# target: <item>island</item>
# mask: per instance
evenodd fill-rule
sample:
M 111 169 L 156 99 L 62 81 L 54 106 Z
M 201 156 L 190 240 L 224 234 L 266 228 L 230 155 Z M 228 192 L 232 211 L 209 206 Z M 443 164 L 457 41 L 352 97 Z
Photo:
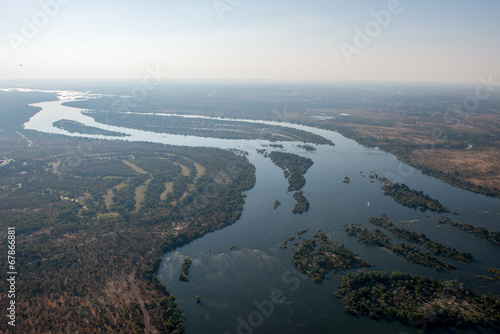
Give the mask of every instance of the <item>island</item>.
M 439 219 L 438 224 L 449 224 L 454 227 L 456 227 L 462 230 L 473 234 L 479 237 L 489 241 L 495 244 L 500 244 L 500 232 L 496 231 L 490 231 L 485 228 L 464 223 L 458 223 L 453 221 L 447 217 Z
M 500 298 L 486 295 L 479 295 L 467 288 L 465 284 L 454 281 L 442 281 L 396 271 L 389 275 L 384 272 L 377 271 L 369 272 L 359 271 L 355 274 L 348 273 L 343 279 L 340 288 L 335 293 L 334 297 L 340 299 L 347 313 L 354 315 L 363 315 L 375 319 L 397 320 L 411 326 L 418 326 L 426 323 L 428 327 L 442 326 L 463 327 L 477 325 L 485 327 L 500 323 Z
M 404 256 L 408 262 L 415 263 L 423 266 L 432 267 L 439 271 L 447 269 L 456 269 L 453 264 L 446 263 L 441 261 L 434 256 L 420 251 L 414 246 L 409 246 L 403 243 L 392 243 L 389 237 L 379 229 L 375 229 L 374 234 L 359 224 L 352 224 L 350 225 L 344 225 L 346 231 L 349 236 L 353 236 L 361 242 L 369 246 L 378 247 L 385 247 L 395 254 Z
M 294 191 L 299 190 L 305 185 L 306 181 L 304 175 L 307 171 L 313 164 L 312 160 L 295 154 L 274 151 L 268 154 L 273 163 L 282 169 L 285 177 L 289 183 L 288 191 Z
M 300 245 L 292 250 L 292 263 L 300 272 L 308 275 L 317 285 L 324 280 L 326 273 L 332 270 L 338 271 L 372 266 L 372 265 L 344 247 L 344 245 L 331 241 L 325 233 L 319 230 L 313 239 L 304 239 Z
M 275 209 L 277 209 L 281 204 L 282 203 L 278 200 L 275 200 L 273 207 Z
M 406 184 L 393 183 L 389 183 L 382 187 L 383 192 L 385 196 L 390 196 L 396 202 L 402 205 L 410 208 L 419 209 L 424 212 L 428 209 L 428 210 L 433 211 L 440 213 L 448 213 L 451 211 L 449 209 L 443 206 L 436 200 L 425 194 L 421 191 L 417 191 L 409 188 Z
M 313 164 L 311 159 L 299 156 L 295 154 L 274 151 L 267 155 L 271 158 L 272 162 L 283 170 L 284 177 L 287 179 L 289 184 L 288 191 L 295 191 L 293 196 L 296 201 L 296 204 L 292 210 L 293 214 L 307 212 L 309 208 L 309 202 L 300 189 L 305 185 L 306 181 L 304 175 Z
M 65 130 L 71 133 L 91 134 L 94 135 L 112 136 L 119 137 L 126 137 L 130 135 L 119 132 L 111 131 L 102 129 L 95 127 L 88 126 L 82 123 L 70 120 L 63 119 L 53 123 L 53 126 L 60 129 Z
M 377 226 L 385 228 L 398 237 L 412 243 L 419 244 L 426 248 L 436 255 L 440 255 L 447 258 L 469 263 L 474 260 L 471 253 L 461 252 L 453 248 L 447 247 L 440 243 L 430 240 L 425 234 L 421 234 L 396 226 L 391 222 L 388 221 L 388 217 L 384 214 L 377 218 L 373 217 L 369 217 L 369 222 Z
M 189 269 L 192 263 L 192 260 L 188 257 L 187 257 L 183 259 L 182 267 L 181 268 L 179 280 L 187 282 L 189 281 Z

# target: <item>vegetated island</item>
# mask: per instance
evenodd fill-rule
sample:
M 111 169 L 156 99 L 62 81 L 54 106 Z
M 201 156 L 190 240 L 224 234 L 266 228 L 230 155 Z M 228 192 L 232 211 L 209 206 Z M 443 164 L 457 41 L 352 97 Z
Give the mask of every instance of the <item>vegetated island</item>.
M 118 112 L 99 111 L 94 110 L 85 112 L 85 114 L 93 118 L 100 123 L 142 130 L 160 133 L 187 135 L 216 138 L 227 139 L 267 140 L 272 142 L 283 141 L 299 141 L 307 143 L 327 145 L 334 146 L 334 143 L 323 137 L 307 131 L 281 126 L 251 123 L 244 120 L 240 121 L 230 121 L 222 119 L 193 118 L 178 116 L 157 114 L 153 115 L 147 113 L 153 110 L 147 111 L 146 114 L 129 114 Z
M 385 228 L 398 237 L 413 243 L 422 245 L 436 255 L 440 255 L 447 258 L 469 263 L 474 260 L 471 253 L 461 252 L 453 248 L 447 247 L 440 243 L 431 240 L 424 234 L 420 234 L 410 230 L 395 226 L 392 222 L 388 221 L 388 217 L 384 214 L 377 218 L 373 217 L 368 218 L 369 222 L 377 226 Z
M 344 247 L 344 245 L 331 241 L 325 233 L 319 230 L 313 239 L 304 239 L 301 245 L 292 250 L 292 263 L 300 272 L 306 274 L 317 284 L 321 283 L 325 279 L 325 274 L 332 270 L 338 271 L 364 267 L 370 267 L 372 265 Z
M 493 243 L 500 244 L 500 232 L 496 231 L 490 231 L 485 228 L 464 223 L 458 223 L 453 221 L 447 217 L 439 219 L 438 224 L 445 224 L 449 223 L 451 226 L 456 227 L 462 230 L 473 234 L 484 239 L 488 240 Z
M 302 145 L 297 145 L 297 147 L 301 148 L 309 152 L 318 150 L 316 149 L 317 148 L 311 145 L 305 144 L 304 144 Z
M 384 195 L 389 196 L 394 199 L 394 201 L 404 206 L 412 208 L 417 209 L 417 208 L 424 212 L 428 209 L 439 213 L 448 213 L 451 211 L 449 209 L 443 206 L 436 200 L 425 194 L 421 191 L 417 191 L 409 188 L 407 185 L 404 184 L 394 183 L 384 185 L 382 188 Z
M 306 181 L 304 175 L 313 164 L 311 159 L 299 156 L 295 154 L 274 151 L 268 154 L 273 163 L 282 169 L 285 177 L 288 181 L 289 184 L 288 191 L 296 191 L 293 196 L 297 202 L 292 211 L 294 214 L 308 211 L 309 207 L 309 203 L 303 193 L 300 189 L 305 185 Z
M 423 253 L 414 246 L 409 246 L 403 243 L 396 244 L 389 241 L 389 237 L 379 229 L 375 229 L 374 234 L 359 224 L 352 224 L 350 225 L 344 225 L 346 231 L 349 236 L 353 236 L 357 238 L 357 240 L 369 246 L 378 247 L 385 247 L 395 254 L 404 256 L 408 262 L 414 263 L 429 267 L 434 267 L 437 271 L 441 271 L 445 269 L 455 269 L 455 265 L 443 262 L 428 253 Z
M 500 296 L 494 298 L 487 295 L 479 295 L 466 288 L 465 284 L 454 281 L 441 281 L 395 271 L 390 276 L 383 272 L 366 272 L 360 271 L 355 274 L 348 273 L 343 279 L 340 288 L 335 293 L 335 297 L 340 299 L 348 313 L 354 315 L 365 315 L 375 319 L 397 320 L 408 325 L 415 326 L 425 323 L 430 327 L 435 326 L 445 326 L 464 327 L 478 325 L 485 327 L 500 323 Z
M 346 175 L 342 182 L 348 184 L 350 183 L 350 178 Z
M 297 213 L 302 214 L 303 212 L 307 212 L 309 209 L 309 202 L 305 196 L 304 195 L 302 191 L 296 191 L 293 196 L 296 201 L 297 202 L 292 210 L 292 211 L 295 215 Z
M 65 130 L 71 133 L 91 134 L 94 135 L 103 135 L 108 136 L 125 137 L 130 136 L 130 135 L 118 132 L 106 130 L 95 127 L 88 126 L 82 123 L 70 120 L 63 119 L 53 123 L 53 126 L 60 129 Z
M 182 281 L 188 282 L 189 280 L 189 269 L 192 263 L 192 260 L 188 257 L 187 257 L 183 259 L 182 266 L 180 271 L 180 275 L 179 280 Z
M 277 209 L 281 204 L 282 203 L 278 200 L 275 200 L 273 207 L 275 209 Z

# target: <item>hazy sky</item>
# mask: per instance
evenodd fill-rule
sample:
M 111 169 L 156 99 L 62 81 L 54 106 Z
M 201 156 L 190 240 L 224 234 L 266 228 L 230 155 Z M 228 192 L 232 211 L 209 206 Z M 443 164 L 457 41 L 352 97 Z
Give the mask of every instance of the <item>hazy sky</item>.
M 313 0 L 304 1 L 284 0 L 39 0 L 9 1 L 0 0 L 0 79 L 65 78 L 142 78 L 148 66 L 168 72 L 172 79 L 264 79 L 321 81 L 356 80 L 439 82 L 476 82 L 478 76 L 493 75 L 494 81 L 500 81 L 500 1 L 430 0 L 401 0 L 399 6 L 389 4 L 395 1 L 361 0 L 357 1 Z M 388 7 L 394 12 L 380 24 L 375 22 L 372 12 L 388 11 Z M 356 28 L 369 32 L 369 43 L 360 36 L 356 42 Z

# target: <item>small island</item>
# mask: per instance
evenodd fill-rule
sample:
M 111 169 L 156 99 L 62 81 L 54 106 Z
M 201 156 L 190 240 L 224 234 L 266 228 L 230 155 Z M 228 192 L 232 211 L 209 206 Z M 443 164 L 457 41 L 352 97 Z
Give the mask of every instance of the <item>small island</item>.
M 301 148 L 309 152 L 318 150 L 316 149 L 317 148 L 311 145 L 305 144 L 304 144 L 302 145 L 297 145 L 297 147 Z
M 187 257 L 183 259 L 182 267 L 181 268 L 179 280 L 181 281 L 188 282 L 189 280 L 189 275 L 188 277 L 189 271 L 189 269 L 192 263 L 192 260 L 188 257 Z
M 479 237 L 489 241 L 496 244 L 500 244 L 500 232 L 496 231 L 489 231 L 488 229 L 481 227 L 463 223 L 458 223 L 453 221 L 447 217 L 439 219 L 438 224 L 445 224 L 449 223 L 451 226 L 456 227 L 462 230 L 473 234 Z
M 342 182 L 348 184 L 350 183 L 350 178 L 346 175 Z
M 471 253 L 461 252 L 453 248 L 447 247 L 440 243 L 430 240 L 425 234 L 421 234 L 396 226 L 391 222 L 388 221 L 388 217 L 384 214 L 377 218 L 373 217 L 369 217 L 369 222 L 377 226 L 385 228 L 398 237 L 412 243 L 419 244 L 431 251 L 435 255 L 440 255 L 447 258 L 469 263 L 474 260 Z
M 281 202 L 279 200 L 275 200 L 273 208 L 276 209 L 281 205 Z
M 359 224 L 351 224 L 350 226 L 344 225 L 346 231 L 349 236 L 354 236 L 359 241 L 369 246 L 378 247 L 385 247 L 395 254 L 404 256 L 408 262 L 419 264 L 423 266 L 435 268 L 438 272 L 447 269 L 455 269 L 455 265 L 441 261 L 428 253 L 423 253 L 414 246 L 409 246 L 403 243 L 392 243 L 389 237 L 379 229 L 376 229 L 373 233 Z
M 288 191 L 294 191 L 299 190 L 305 185 L 306 181 L 304 175 L 307 171 L 313 164 L 312 160 L 295 154 L 274 151 L 268 154 L 274 164 L 281 168 L 284 172 L 284 177 L 288 180 L 289 184 Z
M 292 263 L 300 272 L 306 274 L 317 284 L 321 283 L 324 280 L 326 273 L 332 270 L 338 271 L 364 267 L 370 267 L 372 265 L 338 243 L 331 241 L 325 233 L 320 230 L 315 234 L 313 239 L 304 239 L 300 245 L 292 250 Z
M 131 135 L 118 132 L 106 130 L 95 127 L 88 126 L 82 123 L 70 120 L 63 119 L 53 123 L 53 126 L 60 129 L 65 130 L 71 133 L 76 133 L 96 135 L 112 136 L 119 137 L 126 137 Z
M 393 183 L 389 183 L 382 187 L 383 192 L 385 196 L 389 196 L 396 202 L 402 205 L 410 208 L 419 209 L 424 212 L 427 210 L 434 211 L 440 213 L 447 213 L 451 212 L 449 209 L 441 205 L 438 200 L 432 198 L 421 191 L 417 191 L 409 188 L 406 184 Z
M 440 326 L 466 327 L 476 325 L 487 327 L 500 322 L 500 308 L 499 297 L 494 298 L 487 295 L 479 295 L 466 288 L 465 284 L 454 281 L 442 281 L 395 271 L 389 275 L 384 272 L 366 272 L 360 271 L 355 274 L 348 273 L 343 279 L 340 288 L 335 293 L 335 297 L 341 300 L 346 311 L 352 315 L 364 315 L 374 319 L 396 320 L 411 326 L 420 326 L 424 320 L 429 327 Z

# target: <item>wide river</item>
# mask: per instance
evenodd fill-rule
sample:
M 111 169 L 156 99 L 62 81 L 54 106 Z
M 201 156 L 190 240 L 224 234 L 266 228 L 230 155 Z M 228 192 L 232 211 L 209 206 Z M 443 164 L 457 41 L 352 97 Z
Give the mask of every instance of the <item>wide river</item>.
M 364 317 L 355 317 L 345 314 L 341 302 L 333 297 L 344 273 L 329 273 L 322 284 L 317 285 L 292 267 L 290 249 L 279 249 L 278 244 L 302 229 L 310 229 L 303 237 L 311 237 L 320 228 L 333 240 L 340 243 L 374 265 L 374 270 L 399 270 L 441 279 L 456 279 L 481 292 L 500 293 L 500 283 L 484 283 L 476 278 L 476 274 L 486 274 L 489 267 L 500 268 L 500 247 L 448 225 L 437 225 L 436 219 L 448 215 L 409 209 L 396 204 L 392 199 L 383 195 L 379 182 L 372 183 L 368 176 L 373 172 L 422 191 L 461 215 L 450 219 L 499 231 L 500 201 L 455 188 L 437 179 L 426 176 L 398 161 L 394 156 L 376 149 L 366 148 L 334 132 L 294 124 L 260 121 L 255 122 L 295 128 L 318 134 L 334 142 L 335 146 L 316 145 L 317 151 L 308 152 L 298 147 L 296 142 L 282 142 L 286 151 L 310 158 L 315 162 L 305 176 L 307 183 L 303 189 L 311 205 L 309 212 L 299 215 L 291 214 L 295 201 L 287 190 L 288 185 L 281 170 L 255 150 L 263 148 L 270 150 L 269 142 L 261 140 L 233 140 L 162 134 L 102 124 L 81 113 L 82 109 L 63 106 L 62 103 L 98 96 L 72 91 L 60 91 L 59 100 L 34 104 L 43 109 L 25 124 L 25 128 L 47 133 L 115 140 L 144 141 L 174 145 L 234 148 L 247 151 L 250 162 L 256 166 L 257 180 L 255 187 L 248 192 L 242 216 L 235 224 L 205 236 L 173 252 L 165 254 L 159 274 L 162 281 L 177 298 L 186 318 L 186 330 L 187 334 L 208 333 L 392 333 L 422 333 L 417 328 L 405 326 L 397 322 L 374 321 Z M 456 270 L 440 273 L 432 269 L 409 263 L 404 259 L 378 248 L 367 247 L 345 234 L 343 224 L 361 223 L 368 227 L 367 219 L 384 213 L 400 226 L 425 234 L 431 239 L 472 254 L 476 260 L 470 264 L 444 259 L 458 266 Z M 71 133 L 54 127 L 52 123 L 61 119 L 74 120 L 90 126 L 128 134 L 128 137 L 111 137 Z M 194 260 L 189 272 L 190 282 L 182 282 L 178 280 L 182 259 L 187 256 Z M 491 330 L 452 330 L 446 333 L 495 333 Z M 276 304 L 271 302 L 273 294 L 280 294 L 282 303 Z M 272 203 L 277 199 L 283 204 L 275 210 Z M 348 184 L 341 182 L 347 174 L 352 181 Z M 201 296 L 201 303 L 195 304 L 195 295 Z M 427 326 L 423 322 L 419 328 Z

